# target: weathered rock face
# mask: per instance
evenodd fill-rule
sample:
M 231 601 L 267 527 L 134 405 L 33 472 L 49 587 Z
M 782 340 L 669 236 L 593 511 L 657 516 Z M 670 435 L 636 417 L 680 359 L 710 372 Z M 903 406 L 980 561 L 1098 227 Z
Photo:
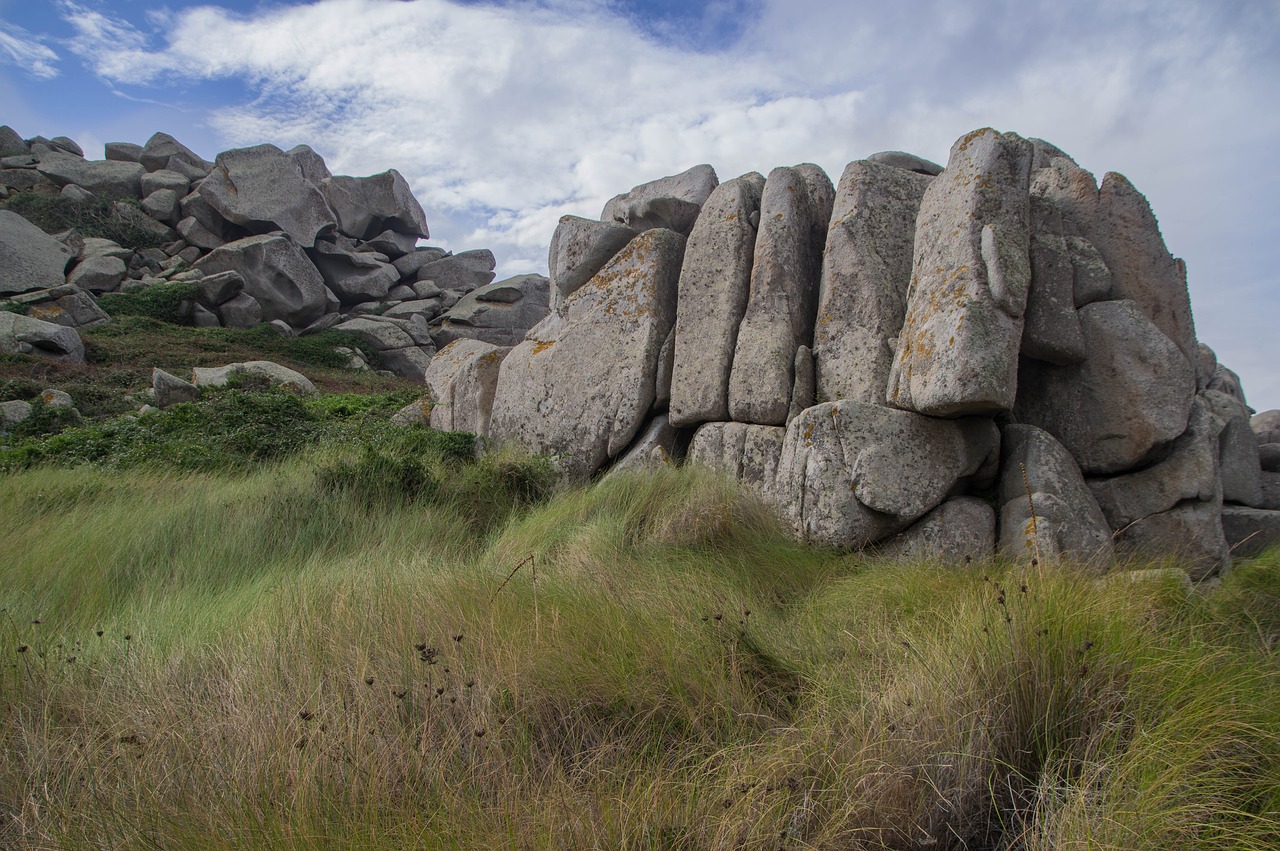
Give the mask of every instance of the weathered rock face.
M 774 491 L 798 532 L 807 540 L 839 546 L 866 546 L 906 527 L 954 493 L 964 480 L 977 472 L 999 444 L 998 430 L 988 418 L 971 418 L 949 421 L 857 402 L 829 402 L 810 407 L 788 425 Z
M 775 426 L 786 422 L 794 380 L 794 365 L 797 348 L 812 341 L 822 247 L 814 238 L 820 232 L 825 236 L 826 222 L 822 219 L 825 203 L 820 181 L 810 172 L 785 167 L 774 169 L 767 178 L 761 200 L 759 231 L 757 235 L 747 307 L 738 331 L 728 391 L 729 412 L 734 420 Z M 810 180 L 819 187 L 818 193 L 811 191 Z M 826 194 L 831 194 L 829 180 Z
M 344 305 L 383 300 L 388 296 L 389 290 L 399 282 L 400 276 L 393 265 L 368 252 L 359 252 L 342 245 L 324 241 L 317 241 L 309 256 L 320 273 L 325 283 Z
M 270 361 L 248 361 L 240 363 L 234 363 L 219 367 L 197 367 L 192 369 L 192 385 L 197 388 L 219 386 L 224 385 L 234 377 L 245 376 L 260 380 L 300 395 L 310 395 L 316 392 L 315 386 L 307 377 L 296 371 Z
M 688 459 L 690 463 L 696 463 L 724 473 L 735 479 L 765 501 L 774 502 L 774 489 L 786 431 L 783 427 L 754 425 L 735 422 L 710 422 L 699 427 L 690 445 Z
M 1220 500 L 1215 502 L 1192 501 L 1183 503 L 1168 511 L 1152 515 L 1137 521 L 1117 534 L 1117 551 L 1122 554 L 1144 557 L 1171 557 L 1184 564 L 1192 580 L 1199 580 L 1209 575 L 1229 559 L 1229 550 L 1224 533 Z
M 56 287 L 65 283 L 65 270 L 72 257 L 70 249 L 19 215 L 8 210 L 0 210 L 0 296 Z
M 684 172 L 634 187 L 630 192 L 617 196 L 606 204 L 601 216 L 601 221 L 620 223 L 638 231 L 654 228 L 666 228 L 687 235 L 697 216 L 700 208 L 717 185 L 718 180 L 713 167 L 704 164 L 696 166 Z
M 560 299 L 566 298 L 584 284 L 636 236 L 639 231 L 615 222 L 598 222 L 573 216 L 564 216 L 560 220 L 553 236 L 549 252 L 548 265 L 552 286 L 558 291 Z
M 480 249 L 447 256 L 421 266 L 417 273 L 417 281 L 432 281 L 440 290 L 452 290 L 465 293 L 491 283 L 495 277 L 496 260 L 492 252 L 486 249 Z
M 861 161 L 849 164 L 840 180 L 824 253 L 813 347 L 816 363 L 816 394 L 822 400 L 844 399 L 882 405 L 894 355 L 892 345 L 902 328 L 911 273 L 916 219 L 930 178 L 911 170 L 875 162 Z
M 111 161 L 90 161 L 68 153 L 50 153 L 40 156 L 38 170 L 58 186 L 76 185 L 96 195 L 136 199 L 141 197 L 141 180 L 144 170 L 140 164 Z
M 321 275 L 296 243 L 284 236 L 263 235 L 245 238 L 218 248 L 198 261 L 195 266 L 207 275 L 231 271 L 238 273 L 244 282 L 244 292 L 251 296 L 261 305 L 263 322 L 280 318 L 294 327 L 305 327 L 324 313 L 332 296 L 325 287 Z
M 477 288 L 466 295 L 440 317 L 438 327 L 432 330 L 431 335 L 437 346 L 443 346 L 456 340 L 467 338 L 482 340 L 498 346 L 513 346 L 523 341 L 528 331 L 544 319 L 549 312 L 550 280 L 542 275 L 523 275 Z
M 432 404 L 430 418 L 430 427 L 447 431 L 464 431 L 483 436 L 487 434 L 501 363 L 510 349 L 471 339 L 461 339 L 441 348 L 426 371 L 425 378 Z
M 385 230 L 424 238 L 430 236 L 424 211 L 413 195 L 406 181 L 397 170 L 391 170 L 367 177 L 336 176 L 329 179 L 322 188 L 336 217 L 339 230 L 348 236 L 358 239 L 371 239 Z
M 84 363 L 84 347 L 79 335 L 75 329 L 29 317 L 0 310 L 0 354 L 30 354 L 54 360 L 76 363 Z
M 1030 207 L 1029 197 L 1032 145 L 1020 137 L 987 129 L 973 132 L 955 144 L 946 170 L 926 189 L 918 219 L 912 277 L 905 321 L 890 375 L 887 401 L 896 407 L 936 416 L 987 414 L 1011 409 L 1015 400 L 1019 349 L 1030 280 L 1029 245 Z
M 709 196 L 688 240 L 679 284 L 679 306 L 675 332 L 670 405 L 670 422 L 680 427 L 728 419 L 728 387 L 739 327 L 747 306 L 757 229 L 752 223 L 753 216 L 759 217 L 760 189 L 753 180 L 738 178 L 719 185 Z
M 1195 372 L 1173 343 L 1130 301 L 1095 302 L 1078 311 L 1088 357 L 1080 365 L 1060 367 L 1029 359 L 1024 360 L 1015 415 L 1021 421 L 1041 427 L 1063 443 L 1088 475 L 1116 473 L 1140 465 L 1155 446 L 1178 437 L 1185 430 L 1195 390 Z
M 218 155 L 213 169 L 197 190 L 198 195 L 226 220 L 259 234 L 277 230 L 285 232 L 300 246 L 310 249 L 315 243 L 317 235 L 331 231 L 336 227 L 335 217 L 320 189 L 305 177 L 296 160 L 274 145 L 267 144 L 227 151 Z
M 880 546 L 881 555 L 910 560 L 934 560 L 955 565 L 992 559 L 995 550 L 996 516 L 992 508 L 983 500 L 973 497 L 962 496 L 948 500 L 905 530 Z
M 554 314 L 529 332 L 528 339 L 515 348 L 503 362 L 490 427 L 491 437 L 562 455 L 566 471 L 575 475 L 587 475 L 629 446 L 654 402 L 658 356 L 675 320 L 676 290 L 685 239 L 666 229 L 653 229 L 639 235 L 589 282 L 565 300 L 563 318 Z

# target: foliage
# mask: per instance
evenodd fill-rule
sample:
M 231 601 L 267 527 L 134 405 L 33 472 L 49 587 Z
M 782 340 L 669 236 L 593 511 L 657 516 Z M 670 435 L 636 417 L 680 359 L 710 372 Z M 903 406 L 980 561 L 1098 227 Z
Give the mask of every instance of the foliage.
M 22 315 L 26 315 L 29 310 L 29 306 L 18 302 L 6 300 L 0 300 L 0 311 Z
M 195 283 L 177 282 L 167 282 L 152 285 L 132 293 L 106 293 L 98 297 L 98 306 L 112 317 L 134 316 L 148 318 L 177 325 L 191 325 L 190 312 L 181 310 L 182 305 L 193 298 L 197 289 Z
M 720 480 L 692 470 L 612 477 L 590 488 L 567 491 L 477 530 L 445 490 L 478 462 L 411 454 L 417 431 L 365 435 L 337 455 L 304 456 L 256 473 L 229 475 L 41 469 L 0 482 L 1 548 L 24 558 L 0 560 L 0 736 L 0 846 L 98 848 L 106 836 L 121 847 L 778 848 L 1271 849 L 1280 835 L 1280 671 L 1274 651 L 1280 555 L 1238 565 L 1215 594 L 1187 593 L 1174 581 L 1099 583 L 1066 567 L 1031 571 L 995 563 L 955 569 L 872 561 L 793 544 L 754 502 Z M 440 486 L 423 500 L 366 502 L 318 485 L 328 464 L 366 452 L 418 460 Z
M 16 192 L 0 206 L 22 216 L 50 234 L 73 229 L 83 236 L 109 239 L 126 248 L 136 250 L 161 247 L 166 240 L 160 234 L 141 227 L 129 216 L 122 213 L 117 204 L 137 208 L 137 200 L 112 198 L 100 196 L 82 201 L 40 191 Z

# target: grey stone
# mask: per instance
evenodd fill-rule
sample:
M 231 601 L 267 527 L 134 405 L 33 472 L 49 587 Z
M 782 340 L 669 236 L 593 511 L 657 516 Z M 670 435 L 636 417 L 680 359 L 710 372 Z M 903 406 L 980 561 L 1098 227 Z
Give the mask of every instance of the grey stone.
M 17 154 L 24 154 L 29 152 L 29 145 L 17 132 L 7 125 L 0 125 L 0 154 L 8 155 Z
M 177 231 L 185 240 L 193 245 L 206 250 L 212 250 L 224 245 L 226 241 L 219 235 L 209 230 L 195 218 L 189 216 L 180 220 L 175 227 Z
M 1047 432 L 1030 425 L 1010 424 L 1001 429 L 1001 473 L 997 502 L 1000 507 L 1000 551 L 1007 558 L 1022 560 L 1036 558 L 1044 563 L 1064 560 L 1103 568 L 1113 556 L 1112 531 L 1082 475 L 1078 465 L 1065 448 Z
M 200 193 L 198 188 L 180 199 L 181 210 L 184 218 L 192 218 L 210 233 L 224 242 L 247 235 L 247 231 L 235 225 L 229 224 L 222 216 Z
M 430 426 L 439 430 L 468 432 L 483 436 L 488 434 L 501 363 L 510 350 L 472 339 L 461 339 L 438 351 L 425 372 L 425 379 L 432 402 Z
M 179 198 L 189 194 L 191 181 L 183 174 L 167 170 L 160 170 L 142 175 L 140 182 L 141 192 L 145 196 L 159 190 L 169 190 L 175 192 Z
M 403 301 L 387 310 L 383 315 L 388 317 L 405 318 L 415 315 L 422 315 L 430 319 L 439 315 L 442 311 L 442 301 L 438 297 L 428 299 L 412 299 Z
M 224 219 L 257 234 L 282 230 L 303 248 L 312 248 L 318 235 L 324 235 L 336 227 L 335 217 L 320 189 L 305 178 L 296 161 L 274 145 L 265 144 L 246 148 L 234 149 L 219 154 L 212 171 L 195 192 Z
M 820 215 L 804 174 L 796 169 L 781 167 L 770 171 L 761 200 L 761 222 L 755 245 L 750 287 L 746 309 L 738 330 L 728 389 L 729 415 L 737 421 L 771 425 L 785 424 L 794 380 L 794 361 L 797 348 L 812 341 L 821 263 L 821 247 L 812 242 Z
M 37 169 L 58 186 L 74 184 L 97 195 L 137 199 L 141 197 L 141 175 L 145 172 L 140 164 L 114 161 L 90 161 L 71 154 L 58 152 L 42 155 Z
M 527 332 L 549 315 L 550 283 L 548 278 L 535 274 L 520 276 L 477 288 L 463 297 L 441 317 L 439 327 L 433 334 L 438 346 L 465 337 L 477 339 L 501 346 L 513 346 L 523 341 Z
M 200 394 L 200 389 L 195 385 L 171 374 L 159 368 L 153 368 L 152 379 L 152 386 L 155 404 L 157 408 L 163 409 L 175 404 L 194 401 Z
M 263 321 L 263 311 L 261 305 L 250 295 L 242 291 L 218 306 L 215 311 L 221 319 L 221 324 L 227 327 L 244 328 L 254 327 Z
M 990 455 L 999 448 L 999 432 L 991 421 L 982 417 L 942 420 L 880 406 L 841 401 L 820 404 L 808 409 L 788 424 L 774 491 L 798 535 L 811 542 L 857 549 L 903 529 L 949 497 L 984 465 Z
M 74 409 L 75 405 L 72 396 L 64 391 L 51 388 L 42 391 L 39 397 L 40 401 L 48 407 Z
M 492 439 L 520 444 L 532 450 L 558 455 L 567 474 L 587 476 L 630 445 L 654 403 L 658 355 L 674 324 L 678 276 L 686 239 L 670 230 L 652 229 L 639 235 L 593 278 L 565 300 L 563 317 L 554 313 L 528 333 L 527 338 L 503 361 L 490 429 Z
M 1074 160 L 1058 147 L 1042 139 L 1031 137 L 1028 141 L 1032 143 L 1034 152 L 1034 168 L 1039 169 L 1049 167 L 1054 159 L 1064 158 L 1074 163 Z
M 139 163 L 144 149 L 143 146 L 134 143 L 122 142 L 107 142 L 104 147 L 104 156 L 106 160 Z
M 432 407 L 430 396 L 423 396 L 400 409 L 391 418 L 392 424 L 400 426 L 427 425 L 429 424 Z
M 937 176 L 943 172 L 943 166 L 915 155 L 899 151 L 884 151 L 867 156 L 865 161 L 912 172 L 926 176 Z
M 393 264 L 403 279 L 415 278 L 418 271 L 424 266 L 450 255 L 446 251 L 437 247 L 423 246 L 416 249 L 394 260 Z
M 1191 579 L 1198 582 L 1229 564 L 1229 549 L 1223 530 L 1221 503 L 1191 501 L 1179 505 L 1173 509 L 1138 520 L 1117 533 L 1116 542 L 1118 554 L 1146 558 L 1172 558 L 1182 563 Z
M 272 362 L 260 360 L 229 364 L 221 367 L 193 368 L 192 373 L 193 377 L 192 384 L 198 388 L 224 386 L 232 377 L 243 376 L 263 380 L 299 395 L 312 395 L 317 392 L 315 386 L 307 377 L 296 371 Z
M 1019 379 L 1020 388 L 1015 415 L 1020 421 L 1042 427 L 1064 444 L 1088 475 L 1112 474 L 1133 468 L 1145 460 L 1153 448 L 1185 432 L 1196 384 L 1192 365 L 1131 301 L 1107 301 L 1090 304 L 1079 311 L 1088 356 L 1082 364 L 1061 367 L 1025 358 Z
M 1088 483 L 1112 529 L 1118 530 L 1139 519 L 1171 509 L 1185 500 L 1211 501 L 1219 487 L 1218 468 L 1218 439 L 1223 423 L 1211 414 L 1204 404 L 1197 400 L 1192 407 L 1186 432 L 1172 443 L 1168 457 L 1139 471 L 1103 479 L 1091 479 Z
M 413 251 L 419 238 L 416 234 L 403 234 L 390 230 L 385 230 L 375 236 L 363 242 L 361 247 L 385 254 L 390 259 L 398 258 L 406 255 Z
M 1280 473 L 1264 471 L 1260 473 L 1260 479 L 1262 491 L 1262 500 L 1259 507 L 1268 510 L 1280 510 Z
M 317 240 L 308 254 L 328 286 L 343 304 L 385 300 L 391 287 L 399 281 L 399 274 L 391 264 L 376 259 L 372 254 L 354 251 L 332 242 Z
M 406 331 L 391 323 L 382 322 L 366 317 L 359 317 L 335 325 L 334 329 L 357 335 L 376 350 L 382 352 L 416 346 L 415 342 Z
M 1262 499 L 1260 472 L 1262 468 L 1261 451 L 1249 423 L 1250 409 L 1239 399 L 1216 390 L 1205 390 L 1200 397 L 1213 414 L 1224 423 L 1218 442 L 1218 465 L 1224 501 L 1258 507 Z
M 62 187 L 60 194 L 62 197 L 77 203 L 84 203 L 91 200 L 95 197 L 93 193 L 81 187 L 71 184 Z
M 1266 510 L 1235 506 L 1224 506 L 1222 510 L 1222 523 L 1224 535 L 1233 556 L 1247 558 L 1261 555 L 1267 550 L 1280 544 L 1280 511 Z
M 84 345 L 75 329 L 57 324 L 0 310 L 0 354 L 28 354 L 71 363 L 84 363 Z
M 609 474 L 632 472 L 663 468 L 674 464 L 679 431 L 671 425 L 665 413 L 659 413 L 642 429 L 632 445 L 623 452 L 609 469 Z
M 637 230 L 615 222 L 599 222 L 568 215 L 561 217 L 552 238 L 548 260 L 550 279 L 562 298 L 567 297 L 588 281 L 637 235 Z
M 113 257 L 127 262 L 134 254 L 133 250 L 126 248 L 111 240 L 103 238 L 90 237 L 84 239 L 79 254 L 80 260 L 86 260 L 95 257 Z
M 793 370 L 794 380 L 787 417 L 788 423 L 806 409 L 814 405 L 816 401 L 816 381 L 814 359 L 812 351 L 808 346 L 802 345 L 797 348 Z
M 1206 390 L 1215 391 L 1222 393 L 1236 400 L 1247 409 L 1248 405 L 1239 375 L 1219 362 L 1215 367 L 1213 374 L 1205 385 Z
M 739 327 L 747 307 L 757 230 L 750 223 L 751 214 L 760 210 L 760 188 L 751 180 L 737 178 L 718 185 L 707 200 L 689 238 L 680 276 L 669 416 L 672 424 L 681 427 L 728 419 L 728 388 Z
M 418 270 L 417 279 L 421 281 L 431 281 L 442 290 L 455 290 L 467 292 L 490 283 L 495 279 L 494 269 L 497 262 L 489 249 L 478 249 L 448 256 L 424 265 Z
M 110 321 L 110 317 L 99 307 L 94 297 L 74 286 L 64 285 L 59 287 L 16 296 L 13 301 L 27 305 L 26 315 L 32 318 L 76 329 L 87 328 Z
M 884 542 L 880 552 L 887 557 L 912 561 L 927 560 L 953 565 L 967 564 L 972 561 L 986 562 L 992 559 L 995 551 L 996 519 L 994 510 L 983 501 L 974 497 L 961 496 L 948 500 L 927 514 L 903 532 Z
M 0 296 L 55 287 L 65 283 L 65 269 L 72 256 L 72 251 L 21 216 L 8 210 L 0 210 Z
M 910 284 L 916 220 L 930 178 L 881 162 L 860 161 L 848 164 L 840 180 L 824 252 L 813 345 L 816 362 L 817 398 L 824 401 L 843 399 L 883 405 L 893 357 L 890 341 L 898 337 L 904 321 L 907 292 Z
M 5 168 L 0 170 L 0 186 L 8 187 L 17 191 L 25 191 L 39 186 L 51 184 L 49 179 L 40 172 L 33 169 L 19 168 Z
M 385 315 L 369 315 L 368 319 L 393 325 L 406 332 L 417 346 L 431 348 L 434 352 L 436 348 L 431 334 L 432 330 L 426 320 L 420 316 L 398 317 L 393 317 Z
M 726 474 L 739 482 L 758 498 L 770 504 L 776 503 L 774 495 L 779 463 L 787 430 L 782 427 L 753 425 L 734 422 L 710 422 L 699 427 L 692 440 L 688 455 L 688 462 L 698 464 Z
M 145 197 L 139 205 L 143 212 L 155 219 L 170 225 L 176 225 L 180 219 L 180 207 L 178 194 L 170 189 L 159 189 Z
M 284 153 L 297 165 L 302 174 L 304 179 L 318 186 L 333 176 L 321 156 L 308 145 L 303 144 L 293 147 Z
M 1261 470 L 1268 472 L 1280 472 L 1280 443 L 1268 443 L 1257 446 L 1257 451 Z M 1259 478 L 1259 488 L 1261 483 Z
M 334 176 L 322 187 L 336 216 L 339 230 L 351 237 L 359 239 L 369 239 L 386 230 L 425 238 L 429 236 L 428 224 L 422 208 L 413 195 L 408 184 L 397 170 L 391 170 L 367 177 Z
M 81 289 L 97 293 L 115 290 L 121 283 L 126 275 L 127 269 L 125 262 L 117 257 L 109 256 L 92 256 L 75 266 L 67 278 L 68 283 Z
M 890 374 L 887 401 L 896 407 L 936 416 L 986 414 L 1010 410 L 1015 401 L 1019 350 L 1030 279 L 1029 246 L 1029 191 L 1032 148 L 1022 137 L 986 129 L 972 132 L 954 144 L 947 169 L 929 185 L 922 201 L 914 245 L 913 274 L 904 323 Z
M 281 320 L 273 320 L 265 324 L 272 329 L 280 336 L 287 339 L 295 338 L 296 334 L 293 328 Z
M 1030 245 L 1031 279 L 1025 315 L 1021 351 L 1022 355 L 1060 365 L 1079 363 L 1085 359 L 1084 341 L 1075 305 L 1075 270 L 1061 213 L 1052 196 L 1053 185 L 1051 179 L 1056 173 L 1048 169 L 1035 172 L 1031 187 L 1031 238 Z
M 661 227 L 687 234 L 697 216 L 697 209 L 703 205 L 719 182 L 711 165 L 702 164 L 681 173 L 633 187 L 629 192 L 615 197 L 607 203 L 600 218 L 605 222 L 618 222 L 638 230 Z M 684 227 L 671 228 L 672 224 Z
M 168 242 L 173 240 L 177 235 L 174 230 L 164 224 L 153 219 L 140 210 L 137 205 L 120 201 L 113 204 L 113 211 L 115 216 L 130 226 L 145 233 L 160 242 Z M 143 251 L 157 251 L 161 261 L 167 256 L 159 249 L 144 249 Z
M 675 328 L 673 327 L 660 350 L 655 380 L 655 410 L 668 410 L 670 405 L 672 381 L 675 340 Z
M 412 287 L 404 284 L 397 284 L 388 291 L 388 299 L 400 302 L 413 300 L 418 297 Z
M 29 402 L 20 400 L 0 401 L 0 433 L 8 430 L 13 426 L 29 418 L 33 411 L 33 407 Z
M 199 279 L 196 283 L 196 298 L 198 303 L 209 308 L 214 308 L 239 294 L 244 288 L 245 282 L 240 273 L 234 270 L 207 275 Z
M 196 303 L 192 308 L 192 323 L 197 327 L 205 328 L 212 327 L 219 327 L 221 323 L 217 315 L 209 309 Z
M 1203 342 L 1199 342 L 1197 347 L 1198 359 L 1196 364 L 1197 382 L 1198 392 L 1207 389 L 1209 383 L 1214 377 L 1218 364 L 1215 351 Z
M 146 143 L 138 159 L 147 171 L 173 170 L 191 177 L 193 175 L 204 176 L 210 172 L 212 164 L 202 158 L 190 149 L 168 134 L 157 132 Z
M 264 322 L 279 318 L 296 328 L 305 327 L 325 313 L 331 297 L 320 274 L 296 243 L 283 236 L 266 235 L 250 237 L 232 242 L 214 250 L 200 259 L 194 266 L 208 275 L 229 271 L 238 272 L 245 282 L 244 290 L 262 306 Z
M 1267 432 L 1280 431 L 1280 409 L 1273 409 L 1256 414 L 1251 418 L 1250 425 L 1255 434 L 1261 434 Z
M 412 345 L 401 348 L 385 350 L 379 353 L 379 357 L 385 367 L 396 375 L 422 384 L 425 371 L 429 366 L 432 357 L 436 351 L 434 347 L 424 347 L 416 345 Z

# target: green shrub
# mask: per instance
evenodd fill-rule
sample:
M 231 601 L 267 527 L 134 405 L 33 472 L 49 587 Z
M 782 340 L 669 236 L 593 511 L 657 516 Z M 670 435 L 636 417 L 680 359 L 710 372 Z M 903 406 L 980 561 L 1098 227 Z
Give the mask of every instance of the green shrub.
M 106 293 L 99 297 L 97 304 L 112 317 L 127 316 L 144 317 L 172 324 L 191 325 L 190 314 L 179 309 L 184 302 L 193 298 L 197 289 L 194 283 L 174 282 L 153 285 L 132 293 Z
M 410 457 L 399 457 L 379 451 L 367 445 L 356 460 L 340 460 L 319 470 L 318 478 L 321 487 L 328 492 L 339 492 L 359 500 L 368 507 L 415 502 L 438 492 L 439 483 L 420 460 Z
M 26 315 L 30 306 L 17 302 L 4 300 L 0 300 L 0 311 L 22 315 Z
M 118 202 L 136 208 L 137 202 L 131 199 L 115 199 L 107 197 L 97 197 L 81 202 L 59 195 L 36 191 L 18 192 L 5 202 L 3 207 L 22 216 L 48 233 L 56 233 L 73 228 L 83 236 L 110 239 L 122 246 L 134 250 L 159 247 L 166 241 L 163 235 L 140 226 L 116 206 Z
M 55 435 L 81 424 L 81 416 L 75 408 L 58 405 L 48 405 L 37 399 L 33 404 L 30 416 L 12 427 L 6 437 L 10 442 Z

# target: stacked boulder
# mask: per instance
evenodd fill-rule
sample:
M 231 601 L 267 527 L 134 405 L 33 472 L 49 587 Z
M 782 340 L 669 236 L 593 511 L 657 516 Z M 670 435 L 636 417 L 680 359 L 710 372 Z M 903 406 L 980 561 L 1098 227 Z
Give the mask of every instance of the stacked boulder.
M 305 145 L 285 151 L 268 144 L 225 151 L 209 163 L 170 135 L 157 132 L 146 144 L 108 143 L 103 161 L 87 161 L 78 145 L 64 137 L 23 139 L 10 128 L 0 126 L 0 199 L 19 191 L 57 193 L 80 202 L 99 197 L 117 199 L 114 210 L 164 247 L 135 250 L 101 239 L 86 239 L 72 231 L 52 237 L 11 211 L 0 213 L 0 298 L 22 302 L 29 317 L 75 329 L 108 320 L 93 299 L 104 292 L 132 291 L 165 281 L 195 284 L 197 294 L 185 305 L 195 325 L 245 327 L 271 322 L 288 335 L 334 328 L 358 334 L 394 373 L 421 381 L 435 349 L 460 337 L 509 342 L 518 339 L 549 310 L 549 279 L 525 275 L 494 284 L 495 257 L 485 249 L 454 254 L 417 243 L 429 235 L 426 217 L 404 178 L 395 169 L 365 178 L 332 175 L 320 155 Z
M 1253 419 L 1237 380 L 1195 337 L 1183 263 L 1168 253 L 1146 199 L 1122 176 L 1108 173 L 1101 185 L 1062 151 L 1043 141 L 983 128 L 956 141 L 945 168 L 902 152 L 886 152 L 849 164 L 836 187 L 816 165 L 804 164 L 720 182 L 709 165 L 637 187 L 609 202 L 599 221 L 564 217 L 549 251 L 553 310 L 520 341 L 455 342 L 439 351 L 429 372 L 434 426 L 464 429 L 554 455 L 575 476 L 684 458 L 726 472 L 771 504 L 802 539 L 843 548 L 870 547 L 949 560 L 990 557 L 1079 563 L 1099 570 L 1126 556 L 1177 556 L 1196 580 L 1216 574 L 1246 536 L 1253 550 L 1280 537 L 1280 419 Z

